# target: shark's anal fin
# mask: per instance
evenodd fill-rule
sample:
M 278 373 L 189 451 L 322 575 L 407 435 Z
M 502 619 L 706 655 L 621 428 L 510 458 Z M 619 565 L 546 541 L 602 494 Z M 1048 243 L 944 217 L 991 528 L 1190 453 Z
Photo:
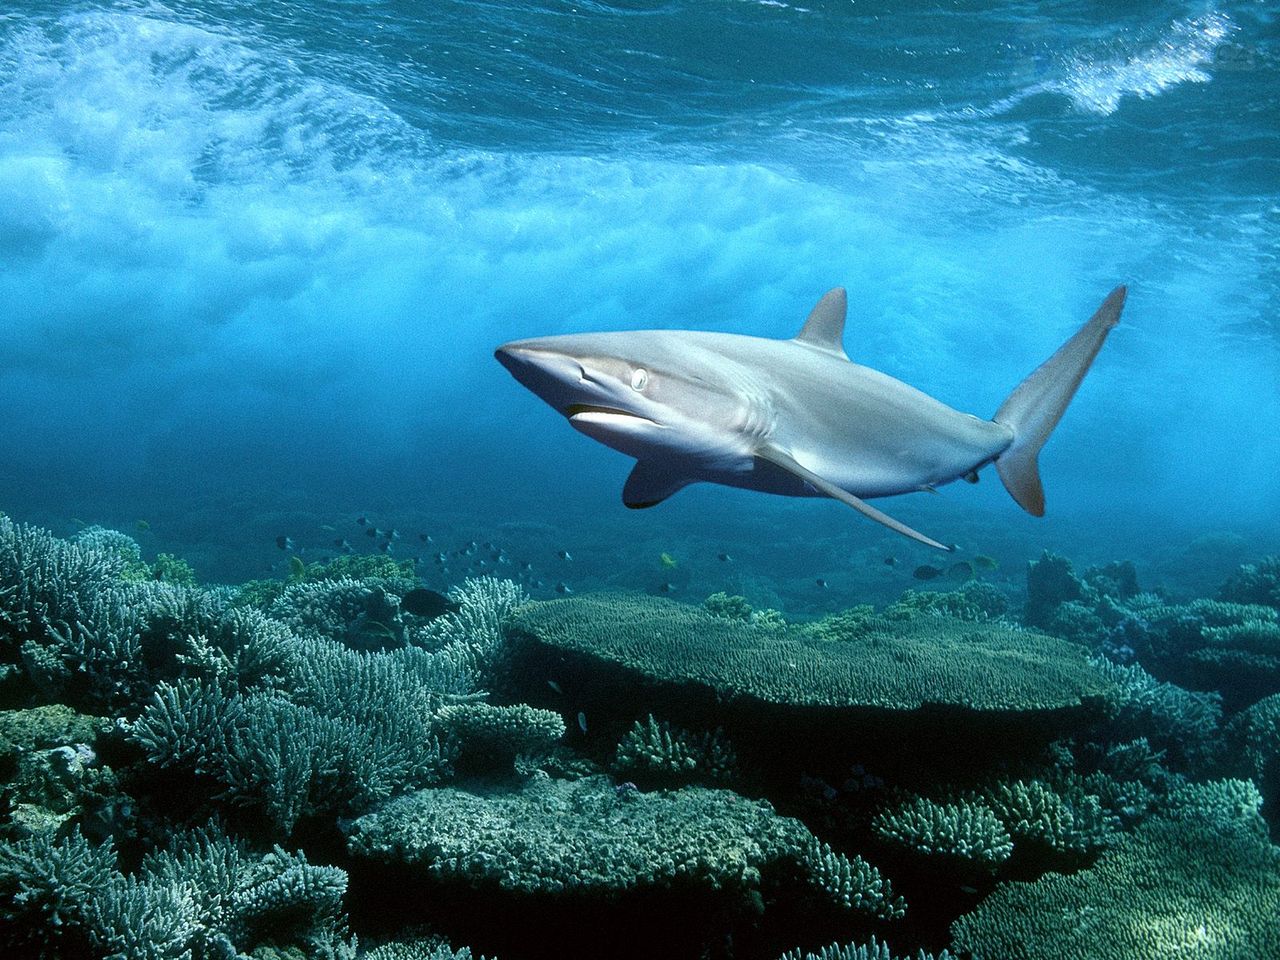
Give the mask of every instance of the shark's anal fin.
M 671 470 L 659 461 L 641 460 L 635 464 L 624 485 L 622 496 L 624 505 L 631 509 L 643 509 L 657 505 L 693 481 L 692 477 Z
M 772 447 L 766 447 L 756 452 L 757 456 L 798 477 L 811 485 L 815 490 L 852 507 L 871 519 L 901 534 L 926 545 L 948 552 L 954 551 L 955 547 L 945 545 L 924 535 L 887 515 L 801 465 L 787 453 Z

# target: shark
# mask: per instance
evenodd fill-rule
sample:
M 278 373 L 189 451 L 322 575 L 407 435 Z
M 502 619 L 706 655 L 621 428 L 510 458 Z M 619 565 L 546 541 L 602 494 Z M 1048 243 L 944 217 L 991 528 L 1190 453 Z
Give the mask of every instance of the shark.
M 1120 316 L 1128 291 L 1119 285 L 1083 325 L 1010 393 L 990 420 L 959 411 L 889 375 L 851 361 L 843 346 L 849 296 L 840 286 L 821 297 L 794 338 L 781 340 L 732 333 L 688 330 L 648 330 L 577 333 L 511 341 L 497 348 L 495 358 L 523 385 L 566 418 L 577 431 L 637 460 L 621 491 L 625 506 L 636 509 L 654 507 L 691 483 L 706 482 L 794 497 L 828 496 L 916 542 L 945 551 L 957 549 L 903 524 L 867 501 L 917 491 L 932 491 L 959 478 L 977 483 L 979 470 L 992 463 L 1009 494 L 1030 515 L 1043 517 L 1046 506 L 1037 458 Z

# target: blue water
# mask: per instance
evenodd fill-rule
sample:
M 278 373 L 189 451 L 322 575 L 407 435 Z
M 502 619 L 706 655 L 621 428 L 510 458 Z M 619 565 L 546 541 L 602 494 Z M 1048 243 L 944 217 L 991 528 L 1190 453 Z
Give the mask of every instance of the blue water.
M 15 2 L 0 18 L 0 510 L 69 533 L 79 520 L 142 530 L 143 547 L 183 552 L 204 578 L 240 578 L 282 568 L 274 538 L 287 533 L 315 555 L 362 516 L 448 541 L 503 534 L 548 568 L 556 550 L 572 548 L 587 586 L 622 566 L 657 577 L 660 551 L 679 558 L 690 590 L 720 585 L 719 551 L 735 555 L 734 587 L 796 607 L 842 606 L 809 590 L 817 577 L 850 589 L 880 576 L 886 551 L 920 563 L 931 557 L 837 504 L 696 486 L 651 512 L 629 513 L 618 502 L 629 461 L 575 433 L 494 363 L 492 348 L 510 338 L 584 330 L 671 327 L 790 337 L 821 293 L 838 283 L 850 289 L 849 355 L 984 417 L 1122 281 L 1131 287 L 1124 317 L 1042 457 L 1049 518 L 1025 517 L 994 479 L 879 504 L 929 534 L 1001 557 L 1007 569 L 1053 545 L 1083 560 L 1134 557 L 1154 576 L 1217 581 L 1238 562 L 1275 550 L 1280 479 L 1280 27 L 1263 2 L 846 3 L 704 0 L 617 3 L 344 2 L 272 3 L 201 0 L 189 3 Z

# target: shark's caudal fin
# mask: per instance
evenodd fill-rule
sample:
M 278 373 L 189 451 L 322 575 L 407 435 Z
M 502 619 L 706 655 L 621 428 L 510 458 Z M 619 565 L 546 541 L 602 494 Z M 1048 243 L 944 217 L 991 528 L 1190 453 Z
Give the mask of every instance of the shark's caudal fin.
M 1044 495 L 1038 471 L 1037 459 L 1040 450 L 1059 421 L 1111 329 L 1117 324 L 1126 299 L 1126 288 L 1122 285 L 1113 290 L 1089 321 L 1013 391 L 1000 407 L 993 420 L 1012 429 L 1014 437 L 1011 444 L 994 462 L 1005 487 L 1018 504 L 1033 516 L 1044 516 Z

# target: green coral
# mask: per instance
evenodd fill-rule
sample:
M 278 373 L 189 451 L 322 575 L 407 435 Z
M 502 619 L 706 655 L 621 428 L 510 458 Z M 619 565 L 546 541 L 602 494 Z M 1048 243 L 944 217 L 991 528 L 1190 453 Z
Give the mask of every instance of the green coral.
M 907 619 L 921 614 L 945 616 L 959 620 L 977 622 L 997 619 L 1007 612 L 1009 604 L 1007 596 L 997 587 L 984 581 L 970 580 L 954 591 L 942 591 L 906 590 L 900 599 L 885 609 L 882 616 L 890 620 Z
M 349 832 L 348 847 L 355 856 L 405 866 L 423 876 L 479 887 L 491 886 L 528 894 L 578 894 L 611 899 L 635 890 L 687 887 L 757 899 L 763 873 L 795 869 L 797 854 L 813 839 L 799 822 L 777 816 L 767 803 L 749 800 L 727 791 L 695 788 L 658 793 L 619 792 L 604 776 L 564 782 L 535 776 L 512 792 L 483 792 L 453 787 L 428 789 L 397 799 L 355 821 Z M 848 870 L 830 872 L 830 895 L 876 915 L 891 901 L 887 885 L 871 868 Z
M 446 944 L 433 939 L 419 941 L 393 942 L 380 945 L 364 954 L 364 960 L 486 960 L 483 956 L 474 957 L 469 948 L 465 947 L 455 951 Z
M 947 858 L 972 864 L 985 869 L 993 869 L 1008 859 L 1013 851 L 1014 844 L 1008 830 L 990 807 L 980 801 L 964 801 L 953 803 L 940 803 L 918 796 L 904 805 L 879 812 L 872 822 L 872 829 L 881 839 L 925 856 Z
M 1256 563 L 1243 565 L 1220 587 L 1218 595 L 1221 600 L 1243 604 L 1258 604 L 1280 609 L 1280 554 L 1266 557 Z
M 1104 692 L 1108 686 L 1080 649 L 1049 637 L 999 624 L 975 624 L 929 616 L 873 627 L 859 643 L 835 642 L 802 628 L 766 628 L 713 616 L 700 609 L 658 599 L 617 595 L 529 603 L 512 615 L 510 633 L 557 655 L 571 654 L 620 666 L 655 681 L 707 685 L 722 698 L 743 698 L 795 706 L 863 707 L 910 711 L 928 704 L 947 704 L 974 710 L 1048 710 L 1074 708 Z
M 244 954 L 266 943 L 303 950 L 303 956 L 339 960 L 354 960 L 355 951 L 346 934 L 342 903 L 347 877 L 339 868 L 311 865 L 302 854 L 289 854 L 278 848 L 258 857 L 214 827 L 178 835 L 167 848 L 147 854 L 137 872 L 127 877 L 117 870 L 115 855 L 108 844 L 93 846 L 76 831 L 60 841 L 40 836 L 0 846 L 0 944 L 10 949 L 37 947 L 51 956 L 93 955 L 115 960 L 212 960 Z
M 198 583 L 193 569 L 185 559 L 166 553 L 160 553 L 150 568 L 150 574 L 153 579 L 170 583 L 180 586 L 194 587 Z
M 819 890 L 834 904 L 846 910 L 866 914 L 886 920 L 903 918 L 906 911 L 905 901 L 893 893 L 890 883 L 882 877 L 880 871 L 859 856 L 850 857 L 832 848 L 825 842 L 813 836 L 805 846 L 800 860 L 807 872 L 809 884 Z
M 299 636 L 323 636 L 357 650 L 378 650 L 403 646 L 406 642 L 406 626 L 397 597 L 378 581 L 328 578 L 290 584 L 268 608 L 268 615 L 283 623 Z
M 564 720 L 558 713 L 521 704 L 502 706 L 481 702 L 444 705 L 435 715 L 440 728 L 457 742 L 461 761 L 473 760 L 482 765 L 494 763 L 506 768 L 519 756 L 544 754 L 565 734 Z
M 1265 829 L 1256 815 L 1235 811 L 1207 819 L 1203 816 L 1235 788 L 1196 788 L 1182 802 L 1183 815 L 1159 816 L 1146 821 L 1087 869 L 1072 875 L 1048 874 L 1032 882 L 1003 884 L 953 926 L 954 947 L 976 960 L 1069 960 L 1084 956 L 1099 960 L 1172 960 L 1188 956 L 1217 960 L 1280 955 L 1280 927 L 1274 921 L 1280 901 L 1280 854 L 1265 838 Z
M 873 936 L 868 943 L 862 945 L 833 943 L 823 947 L 815 952 L 796 949 L 783 954 L 778 960 L 956 960 L 955 956 L 945 949 L 939 953 L 931 954 L 920 948 L 915 954 L 898 958 L 891 950 L 887 943 L 878 940 Z
M 1043 847 L 1060 854 L 1087 855 L 1110 844 L 1119 830 L 1119 821 L 1103 807 L 1098 797 L 1079 788 L 1062 793 L 1041 780 L 1023 780 L 999 783 L 976 794 L 994 813 L 1017 845 L 1031 845 Z
M 614 766 L 619 775 L 633 778 L 648 784 L 673 784 L 703 782 L 726 785 L 735 781 L 738 771 L 736 753 L 721 729 L 698 733 L 676 728 L 650 714 L 644 722 L 637 721 L 619 743 L 615 755 Z

